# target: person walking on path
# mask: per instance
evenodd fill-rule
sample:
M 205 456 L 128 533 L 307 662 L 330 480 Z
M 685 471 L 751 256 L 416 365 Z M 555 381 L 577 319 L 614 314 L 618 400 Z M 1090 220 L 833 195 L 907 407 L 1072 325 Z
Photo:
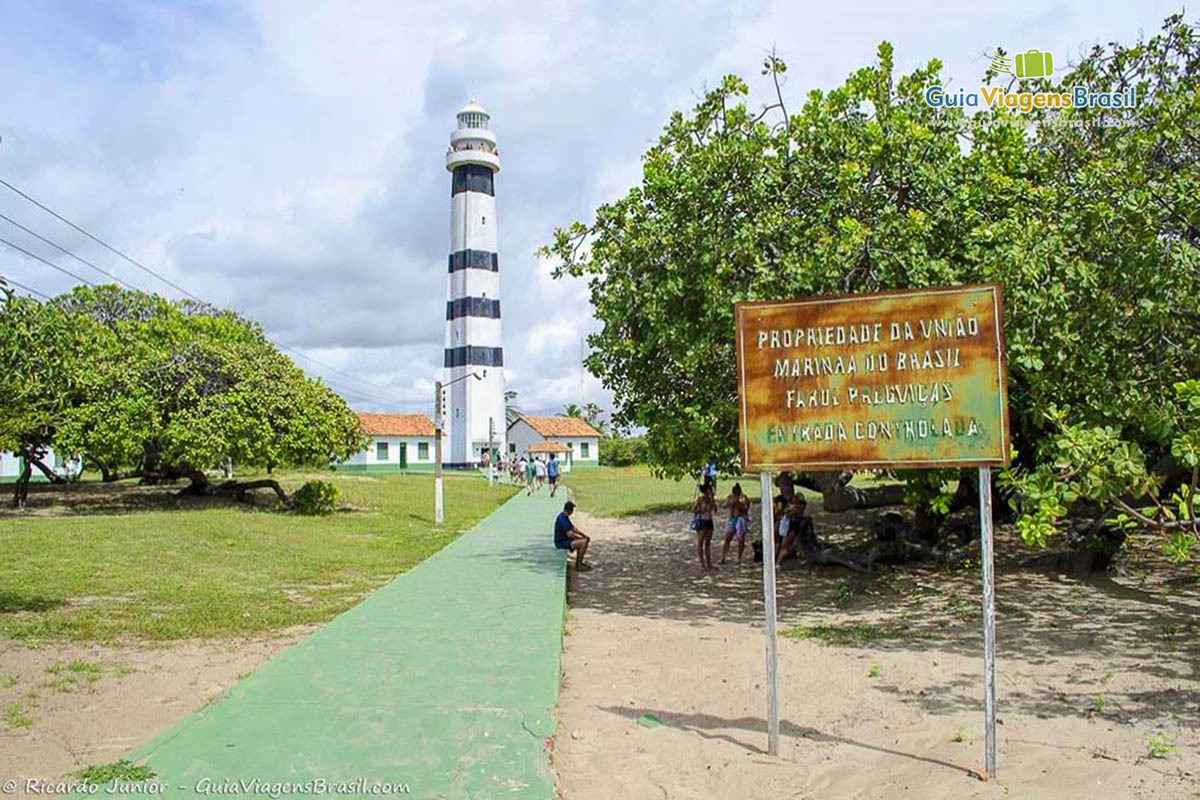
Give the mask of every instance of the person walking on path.
M 725 564 L 732 540 L 736 536 L 738 543 L 737 563 L 741 564 L 744 553 L 748 518 L 750 507 L 749 497 L 743 493 L 739 484 L 735 483 L 729 496 L 723 504 L 729 515 L 726 525 L 722 554 L 719 564 Z
M 536 483 L 535 487 L 535 491 L 539 490 L 545 484 L 546 474 L 546 466 L 542 457 L 538 457 L 534 462 Z
M 553 497 L 556 491 L 559 479 L 559 465 L 555 454 L 551 452 L 546 467 L 546 473 L 550 488 L 550 496 Z
M 701 494 L 692 505 L 692 511 L 695 516 L 695 521 L 697 536 L 698 555 L 701 568 L 708 570 L 716 569 L 711 560 L 711 544 L 714 530 L 713 519 L 717 506 L 710 485 L 706 483 L 701 485 Z
M 532 495 L 535 488 L 535 468 L 533 460 L 531 459 L 524 462 L 524 467 L 523 471 L 527 487 L 527 494 Z
M 563 510 L 556 518 L 554 528 L 554 540 L 556 548 L 576 552 L 575 566 L 577 572 L 590 570 L 591 566 L 584 563 L 584 559 L 591 539 L 577 528 L 574 525 L 570 518 L 575 509 L 575 505 L 569 501 L 564 504 Z

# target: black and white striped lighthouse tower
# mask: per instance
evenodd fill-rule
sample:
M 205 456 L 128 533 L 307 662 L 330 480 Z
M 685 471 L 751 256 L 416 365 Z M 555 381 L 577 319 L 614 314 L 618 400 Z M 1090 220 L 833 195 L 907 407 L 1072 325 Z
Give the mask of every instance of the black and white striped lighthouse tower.
M 467 467 L 478 463 L 489 445 L 489 424 L 494 425 L 496 447 L 503 453 L 506 434 L 495 189 L 494 177 L 500 167 L 496 138 L 489 127 L 489 114 L 473 99 L 457 113 L 457 128 L 452 132 L 445 166 L 451 173 L 452 198 L 443 383 L 449 396 L 444 423 L 449 444 L 442 458 L 447 466 Z M 481 379 L 470 378 L 472 372 Z

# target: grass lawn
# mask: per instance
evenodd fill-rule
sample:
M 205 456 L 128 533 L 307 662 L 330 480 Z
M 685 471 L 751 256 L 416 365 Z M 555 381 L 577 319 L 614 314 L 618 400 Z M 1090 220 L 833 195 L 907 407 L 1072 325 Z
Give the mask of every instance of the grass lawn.
M 697 495 L 697 480 L 676 480 L 654 478 L 645 466 L 627 467 L 596 467 L 574 470 L 564 476 L 564 484 L 570 488 L 573 501 L 586 513 L 601 516 L 620 517 L 641 514 L 682 510 L 687 509 Z M 737 481 L 755 503 L 760 496 L 759 475 L 745 475 L 735 478 L 721 475 L 717 485 L 722 500 Z
M 652 476 L 648 467 L 639 465 L 628 467 L 596 467 L 574 470 L 564 476 L 564 484 L 570 488 L 572 498 L 584 513 L 601 516 L 620 517 L 642 514 L 686 510 L 698 494 L 697 486 L 698 478 L 679 480 L 659 479 Z M 747 474 L 739 476 L 720 475 L 718 479 L 718 501 L 724 501 L 734 483 L 739 483 L 753 503 L 758 503 L 761 495 L 759 474 Z M 864 487 L 891 482 L 864 475 L 857 475 L 852 483 L 856 486 Z M 810 505 L 819 505 L 822 496 L 815 491 L 800 488 Z
M 30 499 L 42 511 L 0 514 L 0 636 L 18 638 L 45 637 L 103 641 L 123 637 L 166 639 L 257 633 L 327 620 L 358 602 L 366 593 L 430 556 L 514 494 L 512 487 L 489 488 L 479 477 L 446 477 L 446 523 L 440 531 L 433 526 L 433 475 L 364 476 L 323 473 L 318 475 L 286 474 L 279 478 L 290 491 L 312 476 L 335 482 L 354 509 L 325 517 L 300 517 L 209 498 L 175 499 L 170 489 L 91 484 L 69 488 L 39 487 Z M 67 505 L 71 496 L 90 498 L 90 502 Z

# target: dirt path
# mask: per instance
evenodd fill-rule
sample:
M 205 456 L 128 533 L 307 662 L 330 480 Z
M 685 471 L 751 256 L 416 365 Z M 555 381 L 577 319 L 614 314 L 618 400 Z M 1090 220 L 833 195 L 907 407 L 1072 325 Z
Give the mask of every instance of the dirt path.
M 1001 535 L 1002 558 L 998 559 L 998 629 L 999 779 L 986 784 L 971 775 L 982 767 L 981 655 L 976 570 L 914 570 L 871 581 L 838 569 L 785 564 L 779 578 L 781 627 L 827 625 L 825 635 L 851 637 L 859 646 L 834 646 L 815 639 L 780 638 L 782 758 L 766 757 L 761 568 L 752 562 L 701 574 L 683 515 L 656 515 L 623 520 L 591 519 L 581 514 L 577 523 L 594 538 L 595 571 L 572 577 L 555 766 L 565 800 L 620 798 L 1194 798 L 1200 790 L 1200 687 L 1196 627 L 1200 588 L 1146 556 L 1132 559 L 1123 578 L 1070 579 L 1038 565 L 1037 555 Z M 861 536 L 864 519 L 817 516 L 818 532 L 836 541 Z M 1149 759 L 1149 740 L 1160 735 L 1170 753 Z M 655 729 L 636 722 L 649 711 L 662 721 Z
M 191 641 L 111 646 L 45 642 L 34 644 L 0 639 L 0 780 L 14 779 L 23 788 L 27 778 L 56 779 L 85 766 L 115 762 L 136 746 L 223 693 L 240 676 L 255 670 L 281 649 L 311 630 L 306 628 L 289 631 L 280 636 L 218 641 Z

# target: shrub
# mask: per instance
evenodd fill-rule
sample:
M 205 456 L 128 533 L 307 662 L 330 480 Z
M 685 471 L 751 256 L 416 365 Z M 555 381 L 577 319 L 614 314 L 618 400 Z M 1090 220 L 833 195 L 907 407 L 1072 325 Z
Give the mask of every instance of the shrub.
M 307 482 L 294 494 L 292 508 L 293 512 L 303 515 L 323 515 L 333 513 L 336 509 L 336 504 L 340 497 L 340 492 L 336 485 L 326 481 L 313 480 Z
M 600 441 L 599 464 L 605 466 L 629 466 L 645 462 L 644 440 L 640 437 L 622 437 L 612 436 Z

